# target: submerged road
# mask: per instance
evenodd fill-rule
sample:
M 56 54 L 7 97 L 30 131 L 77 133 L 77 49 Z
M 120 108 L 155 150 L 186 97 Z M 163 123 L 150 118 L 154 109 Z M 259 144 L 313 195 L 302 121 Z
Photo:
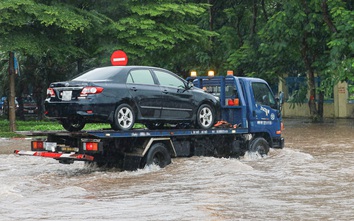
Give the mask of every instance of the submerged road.
M 141 170 L 130 172 L 85 167 L 81 161 L 68 165 L 59 164 L 56 160 L 37 157 L 16 156 L 3 150 L 18 149 L 29 144 L 28 140 L 2 140 L 0 147 L 3 153 L 0 157 L 0 220 L 151 220 L 293 220 L 354 220 L 353 206 L 354 202 L 354 120 L 330 120 L 322 124 L 311 124 L 302 119 L 285 119 L 285 148 L 281 150 L 271 150 L 268 157 L 263 158 L 247 155 L 240 159 L 232 159 L 205 157 L 182 158 L 174 159 L 172 164 L 163 169 L 153 166 Z

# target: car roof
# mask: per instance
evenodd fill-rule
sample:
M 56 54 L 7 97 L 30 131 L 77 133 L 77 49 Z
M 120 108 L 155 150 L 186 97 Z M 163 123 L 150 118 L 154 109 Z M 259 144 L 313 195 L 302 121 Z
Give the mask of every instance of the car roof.
M 157 67 L 149 66 L 130 65 L 132 66 L 106 66 L 93 68 L 82 73 L 72 78 L 71 81 L 80 81 L 84 80 L 85 81 L 89 80 L 95 81 L 99 79 L 82 79 L 81 80 L 82 76 L 87 76 L 86 74 L 92 73 L 95 72 L 101 72 L 105 73 L 105 72 L 108 74 L 107 77 L 108 78 L 114 77 L 114 79 L 120 82 L 126 81 L 123 79 L 130 70 L 137 69 L 148 69 L 159 70 L 178 76 L 178 75 L 166 69 Z M 122 73 L 117 75 L 116 74 L 116 73 Z M 111 75 L 108 73 L 112 73 Z

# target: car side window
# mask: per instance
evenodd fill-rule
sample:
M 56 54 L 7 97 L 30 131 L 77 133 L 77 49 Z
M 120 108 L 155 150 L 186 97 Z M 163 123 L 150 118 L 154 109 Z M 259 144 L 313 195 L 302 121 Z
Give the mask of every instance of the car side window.
M 144 84 L 155 84 L 152 76 L 150 71 L 148 70 L 132 70 L 128 75 L 127 79 L 127 83 Z
M 154 73 L 155 73 L 158 80 L 160 84 L 160 85 L 169 87 L 173 87 L 184 88 L 185 86 L 184 82 L 180 79 L 175 76 L 174 76 L 169 73 L 161 71 L 156 71 L 155 69 Z
M 269 107 L 276 108 L 276 102 L 274 97 L 272 93 L 267 85 L 263 83 L 252 83 L 252 87 L 254 96 L 254 98 L 257 104 L 271 106 Z

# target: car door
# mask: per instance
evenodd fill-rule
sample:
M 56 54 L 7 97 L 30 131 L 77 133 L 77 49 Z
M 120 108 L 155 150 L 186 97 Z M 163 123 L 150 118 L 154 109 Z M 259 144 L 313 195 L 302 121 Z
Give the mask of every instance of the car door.
M 162 94 L 162 107 L 161 117 L 163 118 L 179 120 L 188 119 L 192 119 L 193 107 L 193 94 L 191 90 L 186 90 L 186 86 L 184 81 L 173 74 L 166 72 L 162 70 L 154 70 L 155 75 L 159 82 Z
M 142 118 L 150 118 L 148 119 L 159 118 L 161 115 L 162 106 L 161 95 L 161 91 L 158 85 L 155 81 L 149 69 L 133 69 L 128 73 L 126 85 L 140 112 Z

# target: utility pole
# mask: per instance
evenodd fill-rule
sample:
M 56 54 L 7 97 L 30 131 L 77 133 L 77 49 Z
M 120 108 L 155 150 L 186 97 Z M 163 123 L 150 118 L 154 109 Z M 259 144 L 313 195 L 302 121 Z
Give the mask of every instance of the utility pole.
M 9 54 L 9 67 L 8 67 L 10 87 L 10 92 L 8 100 L 9 114 L 10 131 L 12 132 L 16 131 L 16 113 L 15 94 L 15 77 L 14 58 L 14 52 L 10 51 Z

